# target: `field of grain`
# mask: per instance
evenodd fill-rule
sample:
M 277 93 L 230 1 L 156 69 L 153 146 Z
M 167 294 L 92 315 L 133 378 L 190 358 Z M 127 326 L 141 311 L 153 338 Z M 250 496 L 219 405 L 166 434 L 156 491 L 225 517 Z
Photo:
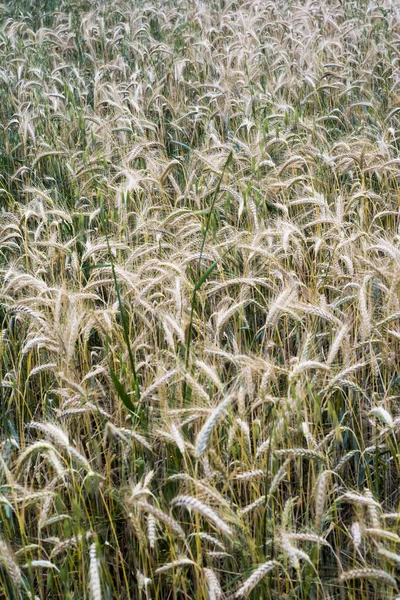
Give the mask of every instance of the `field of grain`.
M 400 4 L 397 0 L 58 0 L 5 0 L 0 10 L 0 598 L 7 600 L 234 600 L 394 600 L 400 597 Z

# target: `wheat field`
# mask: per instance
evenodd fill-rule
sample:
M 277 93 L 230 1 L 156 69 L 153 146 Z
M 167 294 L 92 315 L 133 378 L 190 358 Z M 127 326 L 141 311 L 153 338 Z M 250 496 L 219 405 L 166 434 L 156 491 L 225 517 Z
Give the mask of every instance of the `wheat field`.
M 234 600 L 391 600 L 400 599 L 400 115 L 400 4 L 398 0 L 44 0 L 4 0 L 0 14 L 0 598 L 8 600 Z

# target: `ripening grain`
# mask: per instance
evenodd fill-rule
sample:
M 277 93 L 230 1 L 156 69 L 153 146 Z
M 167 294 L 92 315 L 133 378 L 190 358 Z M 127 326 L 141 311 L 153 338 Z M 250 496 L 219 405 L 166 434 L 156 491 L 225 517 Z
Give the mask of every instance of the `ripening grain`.
M 0 599 L 103 600 L 218 600 L 240 598 L 275 600 L 392 600 L 399 597 L 400 531 L 400 177 L 400 4 L 394 0 L 132 0 L 4 0 L 0 16 Z

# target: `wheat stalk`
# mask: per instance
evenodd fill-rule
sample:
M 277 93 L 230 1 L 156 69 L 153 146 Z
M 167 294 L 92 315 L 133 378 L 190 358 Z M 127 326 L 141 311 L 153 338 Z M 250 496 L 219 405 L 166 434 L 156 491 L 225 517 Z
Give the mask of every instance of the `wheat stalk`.
M 101 600 L 102 595 L 101 592 L 101 583 L 97 556 L 97 552 L 96 543 L 92 543 L 90 547 L 89 556 L 90 554 L 90 591 L 92 600 Z
M 182 495 L 175 497 L 172 501 L 172 506 L 184 506 L 189 509 L 198 512 L 208 520 L 215 524 L 225 535 L 230 536 L 234 535 L 231 528 L 209 507 L 196 498 L 189 496 Z
M 205 422 L 198 435 L 196 439 L 195 450 L 196 450 L 196 454 L 199 458 L 206 452 L 208 443 L 212 432 L 215 426 L 218 422 L 224 413 L 226 409 L 232 402 L 234 398 L 233 393 L 224 399 L 213 411 Z
M 239 598 L 246 597 L 251 591 L 259 582 L 266 575 L 280 565 L 275 561 L 268 561 L 256 568 L 251 575 L 234 594 L 234 598 Z

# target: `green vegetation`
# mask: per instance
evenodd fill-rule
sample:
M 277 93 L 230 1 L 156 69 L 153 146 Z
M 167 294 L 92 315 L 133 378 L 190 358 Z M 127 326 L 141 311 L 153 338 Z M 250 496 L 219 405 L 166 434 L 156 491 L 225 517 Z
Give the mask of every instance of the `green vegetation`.
M 208 0 L 127 1 L 123 0 L 4 0 L 0 14 L 0 598 L 43 600 L 218 600 L 240 598 L 275 600 L 393 600 L 400 597 L 400 191 L 399 187 L 400 95 L 400 5 L 394 0 Z

